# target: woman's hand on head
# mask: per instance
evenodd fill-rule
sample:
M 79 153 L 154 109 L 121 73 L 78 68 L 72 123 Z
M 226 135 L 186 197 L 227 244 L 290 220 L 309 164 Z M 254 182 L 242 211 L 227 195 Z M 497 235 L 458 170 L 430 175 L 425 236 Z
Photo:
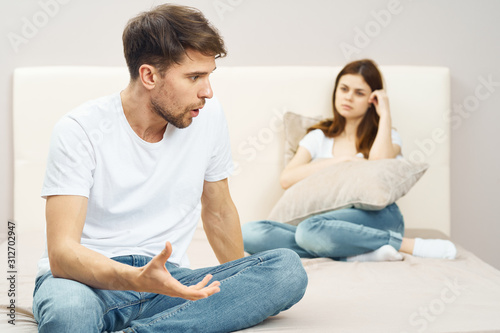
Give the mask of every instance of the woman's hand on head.
M 390 114 L 389 100 L 385 90 L 381 89 L 382 90 L 376 90 L 372 92 L 370 96 L 368 101 L 374 105 L 377 113 L 380 117 L 382 117 Z

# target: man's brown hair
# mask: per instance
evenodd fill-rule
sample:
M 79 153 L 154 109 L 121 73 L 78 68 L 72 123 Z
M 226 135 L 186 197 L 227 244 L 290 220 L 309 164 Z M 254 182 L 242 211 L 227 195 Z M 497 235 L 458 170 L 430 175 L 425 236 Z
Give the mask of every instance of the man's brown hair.
M 181 62 L 188 49 L 197 51 L 203 54 L 217 57 L 224 57 L 227 52 L 222 38 L 216 28 L 212 26 L 200 11 L 191 7 L 168 4 L 158 6 L 131 19 L 124 30 L 122 37 L 126 62 L 130 73 L 131 80 L 138 79 L 140 65 L 147 64 L 154 66 L 162 75 L 172 64 Z

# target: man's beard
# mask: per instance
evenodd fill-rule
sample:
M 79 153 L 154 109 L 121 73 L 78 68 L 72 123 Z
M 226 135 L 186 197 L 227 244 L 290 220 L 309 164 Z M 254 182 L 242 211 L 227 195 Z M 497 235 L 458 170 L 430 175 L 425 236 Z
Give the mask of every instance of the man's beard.
M 186 117 L 186 114 L 190 112 L 190 110 L 196 109 L 195 105 L 191 108 L 188 107 L 184 112 L 177 115 L 175 115 L 169 110 L 163 107 L 153 99 L 151 99 L 150 102 L 153 111 L 167 122 L 175 127 L 180 129 L 188 127 L 192 123 L 192 118 Z

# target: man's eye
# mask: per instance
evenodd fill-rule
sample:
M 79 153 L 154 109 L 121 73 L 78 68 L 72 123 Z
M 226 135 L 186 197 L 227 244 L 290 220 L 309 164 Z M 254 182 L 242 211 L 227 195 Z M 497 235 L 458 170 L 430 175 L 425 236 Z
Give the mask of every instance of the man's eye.
M 189 78 L 193 81 L 195 81 L 200 77 L 198 76 L 192 76 Z

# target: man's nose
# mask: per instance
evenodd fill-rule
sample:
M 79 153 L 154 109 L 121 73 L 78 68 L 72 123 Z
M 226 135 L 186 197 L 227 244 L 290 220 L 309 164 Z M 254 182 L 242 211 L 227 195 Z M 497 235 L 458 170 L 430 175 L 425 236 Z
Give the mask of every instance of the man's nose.
M 213 91 L 209 80 L 208 77 L 199 91 L 198 96 L 200 98 L 205 98 L 209 99 L 213 97 Z

